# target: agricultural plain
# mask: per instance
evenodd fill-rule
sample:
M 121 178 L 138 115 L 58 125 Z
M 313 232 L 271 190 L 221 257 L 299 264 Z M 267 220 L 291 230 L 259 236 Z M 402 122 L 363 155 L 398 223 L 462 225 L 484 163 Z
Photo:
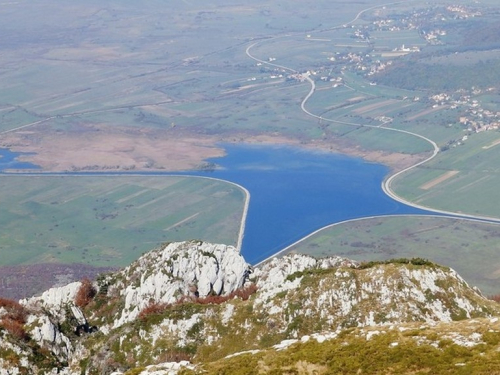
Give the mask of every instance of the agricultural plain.
M 2 255 L 2 265 L 22 265 L 42 263 L 80 263 L 92 266 L 126 266 L 143 253 L 156 247 L 163 242 L 179 241 L 191 238 L 218 243 L 237 244 L 246 196 L 240 188 L 230 183 L 207 178 L 138 176 L 61 177 L 57 176 L 7 176 L 0 179 L 0 201 L 2 206 L 0 248 Z
M 243 5 L 223 0 L 208 3 L 196 0 L 170 4 L 157 0 L 142 4 L 132 1 L 45 1 L 40 4 L 24 0 L 0 4 L 0 43 L 0 147 L 28 153 L 21 157 L 51 172 L 144 172 L 207 169 L 206 159 L 225 155 L 220 142 L 286 144 L 353 155 L 389 165 L 394 172 L 409 168 L 386 187 L 396 195 L 419 206 L 494 219 L 500 217 L 497 188 L 500 145 L 499 52 L 498 5 L 493 0 L 426 3 L 415 1 L 387 4 L 383 1 L 291 1 L 284 3 L 258 1 Z M 235 243 L 243 208 L 244 193 L 232 185 L 214 181 L 167 177 L 57 177 L 13 176 L 0 176 L 3 233 L 0 242 L 3 265 L 43 263 L 83 263 L 99 266 L 127 264 L 138 255 L 164 241 L 197 238 L 215 242 Z M 485 235 L 478 235 L 475 244 L 483 254 L 492 255 Z M 395 242 L 404 241 L 406 231 L 393 221 Z M 451 239 L 457 232 L 445 225 L 438 237 Z M 465 275 L 478 274 L 481 270 L 464 261 Z M 414 231 L 415 222 L 402 220 L 408 232 Z

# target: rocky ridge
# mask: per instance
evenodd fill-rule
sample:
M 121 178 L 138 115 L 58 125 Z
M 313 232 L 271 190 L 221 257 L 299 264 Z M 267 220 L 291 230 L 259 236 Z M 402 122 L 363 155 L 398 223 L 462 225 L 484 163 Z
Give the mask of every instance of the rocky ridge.
M 297 254 L 273 259 L 253 269 L 233 247 L 191 241 L 167 244 L 160 249 L 151 251 L 123 270 L 99 277 L 87 292 L 89 299 L 81 299 L 84 283 L 79 282 L 48 290 L 40 296 L 22 300 L 19 305 L 0 304 L 0 374 L 48 372 L 67 374 L 118 374 L 126 372 L 164 374 L 201 371 L 215 364 L 226 363 L 251 355 L 262 355 L 270 350 L 285 350 L 312 340 L 318 343 L 334 341 L 351 330 L 396 330 L 406 324 L 425 324 L 429 326 L 481 318 L 496 322 L 493 317 L 500 314 L 500 307 L 472 288 L 453 270 L 422 260 L 397 260 L 385 263 L 363 264 L 337 257 L 319 259 Z M 482 342 L 483 338 L 468 336 L 465 342 Z M 13 311 L 22 312 L 23 319 L 13 319 Z

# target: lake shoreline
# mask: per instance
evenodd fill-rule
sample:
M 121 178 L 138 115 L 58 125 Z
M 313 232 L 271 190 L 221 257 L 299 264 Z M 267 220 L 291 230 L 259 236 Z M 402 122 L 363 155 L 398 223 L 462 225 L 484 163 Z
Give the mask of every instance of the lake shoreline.
M 151 162 L 145 165 L 139 161 L 142 155 L 133 153 L 122 144 L 128 144 L 138 136 L 131 133 L 128 139 L 121 133 L 120 142 L 121 146 L 117 148 L 100 146 L 92 141 L 82 149 L 82 145 L 78 146 L 78 140 L 70 138 L 64 141 L 72 146 L 64 150 L 56 147 L 53 141 L 57 141 L 57 137 L 51 141 L 43 141 L 36 144 L 5 139 L 2 146 L 17 154 L 21 154 L 17 160 L 37 165 L 42 172 L 61 172 L 162 172 L 197 171 L 205 165 L 207 159 L 225 157 L 225 151 L 221 144 L 243 145 L 282 146 L 292 147 L 305 150 L 323 152 L 361 158 L 367 162 L 383 164 L 396 172 L 425 159 L 427 153 L 415 155 L 364 149 L 357 145 L 341 139 L 315 140 L 305 141 L 276 134 L 265 135 L 232 134 L 219 138 L 198 135 L 187 132 L 181 135 L 176 135 L 172 138 L 163 136 L 155 138 L 155 148 L 163 152 L 150 156 Z M 17 136 L 14 131 L 3 136 Z M 180 147 L 173 147 L 173 142 L 177 144 L 182 143 Z M 94 150 L 86 154 L 80 151 L 88 150 Z

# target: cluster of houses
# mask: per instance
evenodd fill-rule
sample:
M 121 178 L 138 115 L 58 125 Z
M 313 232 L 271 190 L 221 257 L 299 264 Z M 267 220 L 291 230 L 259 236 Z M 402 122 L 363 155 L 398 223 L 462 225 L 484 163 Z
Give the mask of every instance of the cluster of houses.
M 459 121 L 469 133 L 476 133 L 491 130 L 498 130 L 500 127 L 500 111 L 494 111 L 483 107 L 480 101 L 474 98 L 474 97 L 483 93 L 483 91 L 477 88 L 473 88 L 469 90 L 461 89 L 456 94 L 441 93 L 430 96 L 429 99 L 434 103 L 433 107 L 442 106 L 446 106 L 453 109 L 457 108 L 461 108 L 464 110 L 464 114 L 459 117 Z M 497 90 L 494 88 L 490 88 L 486 91 L 491 92 Z
M 449 13 L 454 14 L 455 18 L 460 19 L 466 19 L 481 16 L 482 14 L 480 11 L 471 9 L 468 7 L 461 5 L 450 5 L 446 8 Z
M 480 12 L 461 5 L 451 5 L 444 8 L 431 8 L 420 11 L 416 11 L 406 16 L 387 16 L 382 19 L 373 21 L 370 25 L 360 26 L 345 26 L 353 29 L 353 37 L 364 43 L 370 43 L 370 32 L 381 31 L 418 30 L 420 36 L 425 39 L 427 44 L 440 44 L 442 37 L 446 36 L 446 30 L 439 28 L 433 28 L 424 31 L 422 20 L 430 17 L 443 20 L 448 19 L 461 19 L 480 16 Z M 462 114 L 458 121 L 469 134 L 490 130 L 496 130 L 500 128 L 500 111 L 494 111 L 483 108 L 479 100 L 473 99 L 482 93 L 480 89 L 475 88 L 459 90 L 455 93 L 438 93 L 426 98 L 434 108 L 443 106 L 453 109 L 459 109 Z M 403 44 L 391 50 L 387 56 L 381 54 L 356 51 L 336 52 L 327 57 L 328 62 L 342 66 L 342 71 L 348 68 L 363 72 L 367 77 L 375 75 L 386 69 L 393 64 L 393 60 L 386 57 L 420 52 L 420 47 L 416 45 L 407 45 Z M 331 82 L 333 88 L 344 84 L 343 77 L 332 73 L 331 65 L 325 64 L 325 66 L 314 70 L 285 75 L 287 80 L 295 80 L 303 82 L 309 77 L 319 81 Z M 283 78 L 286 72 L 276 67 L 269 78 Z M 378 119 L 385 123 L 390 122 L 390 118 Z M 268 62 L 274 62 L 277 58 L 269 57 Z M 467 140 L 468 134 L 460 142 Z M 415 102 L 421 99 L 414 97 Z M 376 85 L 372 81 L 371 85 Z
M 446 31 L 441 29 L 435 29 L 437 30 L 427 31 L 422 31 L 421 34 L 422 36 L 427 42 L 428 43 L 432 45 L 436 45 L 443 44 L 441 37 L 446 35 Z

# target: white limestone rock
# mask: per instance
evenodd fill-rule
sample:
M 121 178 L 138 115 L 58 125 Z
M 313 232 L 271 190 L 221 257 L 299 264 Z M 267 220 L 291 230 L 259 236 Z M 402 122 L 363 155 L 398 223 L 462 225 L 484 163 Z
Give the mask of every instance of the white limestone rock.
M 212 293 L 220 295 L 226 295 L 243 286 L 252 269 L 234 247 L 230 246 L 193 241 L 185 242 L 170 243 L 160 250 L 150 252 L 145 255 L 121 272 L 127 286 L 121 293 L 125 301 L 125 306 L 120 316 L 115 321 L 113 328 L 117 328 L 125 323 L 133 320 L 139 315 L 140 311 L 151 303 L 162 303 L 171 304 L 186 296 L 193 296 L 205 297 Z
M 71 306 L 71 310 L 74 317 L 80 326 L 81 325 L 88 323 L 82 311 L 79 307 L 75 306 Z
M 303 272 L 304 270 L 317 268 L 324 269 L 342 266 L 356 266 L 358 262 L 339 257 L 331 257 L 319 259 L 306 255 L 298 254 L 290 254 L 280 258 L 274 258 L 266 262 L 255 268 L 253 276 L 256 276 L 259 293 L 257 300 L 263 303 L 279 293 L 288 290 L 295 289 L 300 285 L 301 277 L 298 277 L 293 280 L 286 280 L 289 276 L 297 272 Z
M 138 375 L 174 375 L 178 374 L 180 370 L 184 369 L 188 369 L 192 370 L 196 369 L 194 365 L 187 361 L 182 361 L 178 362 L 167 362 L 155 365 L 146 366 L 145 370 L 141 371 Z M 114 372 L 109 375 L 123 375 L 123 372 Z
M 271 260 L 257 267 L 254 274 L 257 278 L 258 293 L 254 300 L 254 310 L 265 314 L 274 322 L 283 322 L 279 329 L 284 332 L 295 317 L 316 317 L 329 326 L 343 327 L 356 325 L 360 327 L 409 321 L 442 322 L 449 322 L 460 317 L 483 316 L 488 312 L 482 308 L 482 296 L 471 288 L 465 282 L 456 272 L 445 267 L 433 266 L 417 266 L 402 264 L 381 264 L 367 269 L 357 270 L 357 263 L 340 258 L 329 258 L 318 260 L 307 256 L 295 254 Z M 333 268 L 332 272 L 327 274 L 311 272 L 310 277 L 317 279 L 317 286 L 309 287 L 302 286 L 303 274 L 308 270 Z
M 68 304 L 72 305 L 79 288 L 80 288 L 81 282 L 74 282 L 65 286 L 48 289 L 39 296 L 21 300 L 19 303 L 32 310 L 38 310 L 42 309 L 61 319 L 64 319 L 64 306 Z
M 29 334 L 41 347 L 51 348 L 49 349 L 62 361 L 66 361 L 72 357 L 73 347 L 69 339 L 59 331 L 56 325 L 51 321 L 47 315 L 42 315 L 38 316 L 30 315 L 28 320 L 27 325 L 33 327 Z

